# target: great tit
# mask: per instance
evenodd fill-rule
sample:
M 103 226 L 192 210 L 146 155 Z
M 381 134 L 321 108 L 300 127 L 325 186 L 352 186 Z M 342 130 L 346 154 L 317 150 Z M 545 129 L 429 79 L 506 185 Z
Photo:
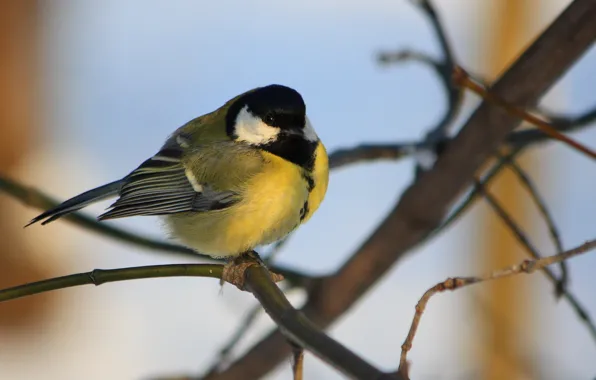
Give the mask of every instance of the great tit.
M 258 246 L 277 241 L 308 220 L 318 208 L 324 197 L 328 186 L 328 159 L 325 148 L 315 132 L 306 114 L 306 107 L 302 97 L 296 90 L 282 85 L 270 85 L 248 91 L 230 100 L 217 110 L 192 120 L 176 130 L 166 141 L 160 151 L 122 179 L 109 183 L 76 196 L 34 218 L 28 225 L 41 221 L 45 224 L 96 202 L 115 197 L 119 198 L 97 219 L 102 220 L 141 215 L 158 215 L 164 217 L 172 236 L 196 251 L 214 257 L 231 258 L 247 252 Z

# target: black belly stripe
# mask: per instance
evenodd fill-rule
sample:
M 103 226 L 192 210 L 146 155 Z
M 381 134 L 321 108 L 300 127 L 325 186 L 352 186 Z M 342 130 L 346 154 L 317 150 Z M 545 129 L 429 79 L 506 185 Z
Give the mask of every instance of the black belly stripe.
M 302 176 L 303 178 L 307 183 L 308 189 L 307 187 L 309 194 L 313 190 L 315 186 L 315 182 L 311 175 L 305 172 L 302 172 Z
M 300 210 L 300 222 L 302 222 L 306 216 L 309 210 L 308 200 L 305 202 Z

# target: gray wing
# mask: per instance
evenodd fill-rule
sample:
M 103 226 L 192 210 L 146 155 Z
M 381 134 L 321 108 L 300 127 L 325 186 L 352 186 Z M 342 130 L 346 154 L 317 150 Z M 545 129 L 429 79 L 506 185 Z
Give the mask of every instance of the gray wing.
M 163 215 L 186 212 L 202 212 L 223 209 L 230 206 L 238 201 L 238 195 L 231 191 L 216 191 L 207 184 L 200 184 L 194 183 L 189 178 L 181 161 L 184 148 L 170 140 L 156 155 L 147 160 L 125 178 L 119 193 L 119 199 L 103 214 L 98 218 L 102 220 L 141 215 Z

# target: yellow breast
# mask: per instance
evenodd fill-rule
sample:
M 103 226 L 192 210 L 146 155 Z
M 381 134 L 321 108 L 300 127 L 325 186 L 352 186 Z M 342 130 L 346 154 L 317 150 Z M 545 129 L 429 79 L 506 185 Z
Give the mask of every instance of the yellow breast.
M 170 216 L 166 218 L 173 235 L 182 237 L 184 243 L 202 253 L 218 257 L 234 256 L 261 245 L 272 243 L 284 237 L 302 222 L 307 220 L 318 207 L 324 196 L 327 186 L 327 171 L 323 170 L 327 164 L 327 157 L 323 147 L 317 151 L 323 161 L 315 165 L 314 172 L 310 173 L 316 184 L 309 193 L 309 183 L 303 169 L 275 155 L 262 151 L 265 162 L 261 170 L 245 183 L 241 192 L 241 201 L 228 208 L 215 211 Z
M 259 245 L 271 243 L 285 236 L 300 224 L 301 212 L 309 197 L 308 184 L 299 167 L 291 164 L 279 157 L 263 151 L 266 162 L 265 169 L 250 180 L 247 184 L 243 199 L 238 205 L 234 206 L 234 219 L 229 223 L 238 239 L 247 241 L 246 246 L 249 249 Z

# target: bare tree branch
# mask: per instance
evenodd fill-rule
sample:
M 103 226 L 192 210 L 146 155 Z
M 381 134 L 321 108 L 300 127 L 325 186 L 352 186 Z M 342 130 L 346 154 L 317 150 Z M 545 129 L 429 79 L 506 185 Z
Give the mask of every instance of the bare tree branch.
M 487 191 L 484 188 L 482 191 L 485 198 L 489 204 L 513 234 L 514 236 L 526 251 L 536 260 L 540 260 L 541 256 L 539 252 L 530 241 L 518 225 L 505 210 L 499 202 Z M 544 266 L 543 270 L 548 279 L 555 284 L 556 289 L 559 290 L 562 297 L 569 301 L 572 308 L 587 327 L 594 341 L 596 342 L 596 326 L 587 311 L 579 303 L 572 294 L 571 294 L 563 287 L 559 286 L 559 280 L 550 268 Z
M 413 341 L 422 316 L 428 302 L 433 295 L 448 290 L 455 290 L 470 285 L 520 274 L 523 273 L 530 274 L 538 270 L 544 269 L 548 266 L 587 252 L 596 248 L 596 240 L 592 240 L 587 242 L 576 248 L 550 256 L 542 258 L 530 260 L 525 260 L 518 264 L 505 268 L 481 276 L 473 277 L 460 277 L 450 278 L 434 286 L 425 292 L 417 304 L 415 314 L 407 337 L 403 344 L 400 359 L 400 368 L 407 365 L 407 354 L 412 347 Z
M 246 290 L 252 292 L 265 310 L 281 329 L 286 337 L 296 344 L 308 350 L 351 378 L 366 380 L 370 379 L 387 380 L 392 379 L 402 379 L 394 374 L 384 374 L 344 347 L 326 335 L 302 313 L 295 309 L 277 286 L 272 286 L 262 277 L 269 276 L 269 272 L 262 266 L 254 266 L 247 269 L 246 274 Z M 241 378 L 251 378 L 248 374 Z
M 541 111 L 540 113 L 550 119 L 552 124 L 556 127 L 559 132 L 572 132 L 590 125 L 596 122 L 596 107 L 578 116 L 570 117 L 571 116 L 553 115 L 548 112 Z M 513 148 L 527 145 L 527 142 L 538 143 L 550 140 L 550 137 L 539 130 L 531 129 L 527 130 L 518 131 L 508 137 L 507 141 Z
M 434 69 L 439 78 L 446 93 L 447 105 L 446 111 L 442 118 L 428 133 L 425 142 L 435 145 L 447 139 L 449 130 L 461 109 L 463 99 L 464 91 L 460 88 L 454 85 L 452 78 L 453 71 L 456 66 L 453 50 L 449 42 L 444 28 L 438 15 L 431 2 L 427 0 L 420 0 L 415 2 L 425 14 L 430 22 L 436 37 L 439 43 L 443 59 L 439 61 L 434 59 L 427 55 L 412 51 L 406 50 L 395 53 L 381 52 L 378 57 L 379 62 L 385 64 L 409 60 L 413 60 L 421 62 Z

